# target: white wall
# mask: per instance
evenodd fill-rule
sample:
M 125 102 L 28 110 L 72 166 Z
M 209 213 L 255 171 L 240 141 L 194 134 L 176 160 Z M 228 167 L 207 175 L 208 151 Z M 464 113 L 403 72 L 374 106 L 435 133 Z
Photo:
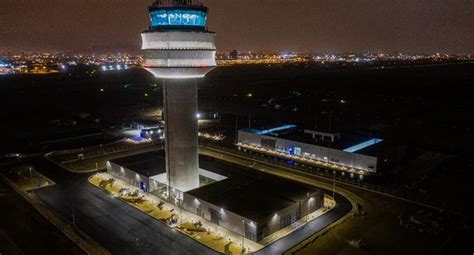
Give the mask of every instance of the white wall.
M 139 174 L 131 170 L 121 166 L 112 162 L 108 161 L 107 164 L 107 173 L 128 183 L 139 188 L 140 188 L 140 182 L 144 182 L 147 186 L 149 190 L 149 182 L 148 177 Z
M 244 220 L 245 224 L 256 224 L 250 220 L 239 215 L 219 207 L 206 201 L 197 198 L 184 192 L 183 208 L 197 215 L 197 208 L 201 208 L 200 209 L 202 213 L 200 216 L 210 221 L 211 221 L 211 215 L 209 209 L 213 209 L 218 212 L 220 216 L 219 225 L 237 234 L 242 235 L 244 228 L 244 223 L 241 221 Z
M 275 146 L 277 151 L 286 151 L 287 148 L 292 147 L 301 147 L 301 156 L 307 157 L 323 161 L 329 161 L 329 163 L 334 163 L 343 165 L 347 167 L 351 167 L 362 170 L 375 173 L 377 170 L 377 158 L 375 157 L 361 154 L 346 152 L 336 149 L 294 141 L 285 139 L 262 135 L 257 135 L 253 133 L 240 130 L 238 133 L 238 137 L 239 143 L 257 146 L 261 146 L 261 138 L 276 140 Z M 338 161 L 331 161 L 331 159 L 336 160 Z M 305 155 L 306 152 L 310 155 Z

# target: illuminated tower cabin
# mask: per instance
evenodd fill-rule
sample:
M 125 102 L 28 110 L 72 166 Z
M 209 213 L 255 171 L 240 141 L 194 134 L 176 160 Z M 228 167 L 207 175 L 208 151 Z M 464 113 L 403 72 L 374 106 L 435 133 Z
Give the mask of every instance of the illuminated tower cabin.
M 148 30 L 142 33 L 142 49 L 144 53 L 144 62 L 143 67 L 157 78 L 163 79 L 164 112 L 165 128 L 165 142 L 167 181 L 169 185 L 182 191 L 187 191 L 199 187 L 198 142 L 197 103 L 197 81 L 202 78 L 216 66 L 215 56 L 216 48 L 214 43 L 215 33 L 208 31 L 206 27 L 208 8 L 204 6 L 197 0 L 157 0 L 149 9 L 151 24 Z

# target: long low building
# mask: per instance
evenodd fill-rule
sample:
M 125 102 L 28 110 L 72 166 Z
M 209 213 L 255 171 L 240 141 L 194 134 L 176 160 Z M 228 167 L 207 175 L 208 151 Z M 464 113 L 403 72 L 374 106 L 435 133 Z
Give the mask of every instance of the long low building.
M 275 176 L 251 170 L 241 166 L 204 156 L 200 156 L 200 187 L 186 192 L 182 192 L 167 185 L 164 152 L 160 151 L 140 154 L 108 161 L 107 172 L 115 177 L 123 180 L 145 191 L 153 193 L 162 199 L 171 203 L 179 205 L 184 209 L 240 235 L 245 235 L 246 238 L 257 242 L 324 206 L 324 191 L 315 187 Z
M 324 132 L 306 129 L 301 129 L 294 125 L 288 124 L 264 129 L 243 129 L 238 131 L 238 145 L 240 149 L 247 149 L 261 152 L 280 157 L 284 157 L 300 159 L 304 162 L 319 164 L 327 164 L 334 167 L 337 170 L 355 172 L 361 174 L 374 174 L 378 172 L 380 154 L 376 151 L 383 143 L 383 139 L 373 137 L 353 136 L 332 132 Z

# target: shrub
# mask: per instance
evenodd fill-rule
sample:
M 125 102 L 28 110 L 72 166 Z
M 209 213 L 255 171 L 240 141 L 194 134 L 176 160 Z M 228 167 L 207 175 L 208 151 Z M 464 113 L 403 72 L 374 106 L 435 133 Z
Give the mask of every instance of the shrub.
M 134 190 L 133 192 L 129 194 L 129 196 L 136 197 L 138 196 L 139 192 L 139 190 Z
M 230 246 L 232 243 L 233 242 L 229 242 L 225 245 L 224 250 L 224 254 L 228 255 L 226 254 L 232 254 L 232 252 L 230 250 Z
M 199 223 L 198 223 L 185 222 L 180 225 L 180 228 L 185 229 L 192 232 L 206 232 L 206 229 L 202 228 L 203 227 L 198 227 Z M 199 225 L 202 226 L 202 223 Z
M 164 201 L 163 203 L 161 200 L 157 206 L 160 210 L 163 210 Z
M 126 188 L 122 188 L 119 190 L 119 194 L 122 195 L 126 192 L 127 192 L 130 190 Z
M 136 204 L 140 204 L 144 202 L 145 202 L 145 200 L 141 198 L 134 198 L 126 197 L 122 197 L 123 200 L 129 203 Z
M 201 223 L 203 222 L 199 221 L 195 223 L 194 222 L 194 227 L 197 228 L 201 228 L 203 224 Z
M 104 189 L 106 189 L 107 185 L 111 184 L 109 185 L 111 185 L 116 181 L 112 178 L 111 178 L 107 180 L 101 180 L 99 184 L 99 186 L 103 188 Z
M 107 180 L 102 180 L 99 182 L 99 186 L 104 189 L 106 189 L 106 188 L 108 184 Z

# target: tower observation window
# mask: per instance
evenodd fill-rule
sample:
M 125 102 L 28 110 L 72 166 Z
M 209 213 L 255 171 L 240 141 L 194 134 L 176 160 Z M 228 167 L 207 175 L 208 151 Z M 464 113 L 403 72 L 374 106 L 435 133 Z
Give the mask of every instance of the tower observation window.
M 152 27 L 165 26 L 196 26 L 205 27 L 207 18 L 207 13 L 202 11 L 192 10 L 158 10 L 150 12 L 151 19 Z

